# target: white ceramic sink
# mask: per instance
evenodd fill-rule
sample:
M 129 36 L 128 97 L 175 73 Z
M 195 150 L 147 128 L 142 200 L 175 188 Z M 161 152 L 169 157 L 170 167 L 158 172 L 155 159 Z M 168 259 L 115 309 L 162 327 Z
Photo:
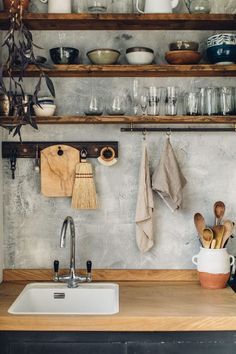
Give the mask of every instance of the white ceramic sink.
M 67 284 L 57 283 L 32 283 L 26 286 L 8 310 L 10 314 L 21 315 L 34 314 L 43 315 L 41 314 L 50 315 L 65 314 L 76 315 L 104 315 L 115 314 L 119 312 L 119 285 L 112 283 L 98 283 L 80 284 L 78 288 L 68 288 Z

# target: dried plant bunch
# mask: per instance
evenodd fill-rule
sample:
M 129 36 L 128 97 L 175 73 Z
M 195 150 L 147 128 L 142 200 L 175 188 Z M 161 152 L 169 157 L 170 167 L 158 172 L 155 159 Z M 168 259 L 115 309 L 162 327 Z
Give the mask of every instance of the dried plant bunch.
M 34 117 L 32 116 L 30 107 L 34 104 L 38 104 L 38 95 L 41 89 L 42 80 L 45 80 L 46 84 L 51 95 L 55 98 L 55 92 L 53 82 L 43 70 L 47 65 L 37 62 L 34 52 L 35 48 L 43 49 L 34 44 L 32 34 L 24 24 L 23 15 L 23 5 L 26 0 L 11 0 L 11 5 L 9 9 L 10 25 L 1 47 L 7 48 L 7 57 L 6 62 L 0 67 L 0 93 L 8 96 L 10 104 L 10 111 L 14 113 L 14 117 L 16 117 L 16 124 L 7 127 L 11 133 L 13 131 L 13 136 L 18 135 L 21 139 L 21 130 L 22 126 L 28 124 L 37 130 L 37 125 Z M 38 81 L 33 89 L 33 93 L 26 98 L 26 94 L 24 90 L 24 76 L 28 66 L 33 64 L 38 68 L 39 72 Z

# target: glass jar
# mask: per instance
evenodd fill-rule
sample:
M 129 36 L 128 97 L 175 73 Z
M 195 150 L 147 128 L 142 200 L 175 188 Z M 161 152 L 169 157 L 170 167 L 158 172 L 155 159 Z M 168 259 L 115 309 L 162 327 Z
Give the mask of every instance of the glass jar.
M 211 9 L 210 3 L 209 0 L 185 0 L 185 1 L 190 13 L 210 13 Z

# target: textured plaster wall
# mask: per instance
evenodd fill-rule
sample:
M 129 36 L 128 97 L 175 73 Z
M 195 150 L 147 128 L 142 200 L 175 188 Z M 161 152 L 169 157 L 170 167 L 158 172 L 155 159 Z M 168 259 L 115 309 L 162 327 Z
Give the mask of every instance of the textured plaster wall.
M 70 200 L 45 198 L 40 193 L 40 176 L 34 172 L 34 161 L 29 159 L 19 160 L 17 164 L 16 179 L 12 181 L 8 161 L 4 160 L 3 169 L 4 195 L 3 199 L 4 211 L 4 241 L 5 267 L 18 268 L 50 267 L 55 258 L 59 258 L 63 267 L 68 265 L 69 248 L 59 249 L 59 237 L 62 220 L 68 215 L 73 216 L 76 224 L 77 252 L 77 265 L 83 267 L 87 259 L 92 259 L 96 268 L 192 268 L 191 259 L 192 255 L 198 252 L 199 245 L 193 223 L 193 214 L 198 211 L 203 213 L 210 225 L 214 220 L 212 211 L 213 203 L 217 200 L 223 200 L 226 204 L 226 217 L 236 220 L 236 170 L 235 166 L 236 144 L 236 133 L 173 133 L 171 140 L 182 170 L 188 181 L 184 194 L 183 208 L 173 215 L 155 194 L 154 226 L 155 230 L 155 245 L 151 251 L 142 256 L 138 250 L 135 241 L 135 212 L 138 177 L 142 140 L 142 134 L 120 133 L 120 126 L 76 125 L 78 126 L 40 126 L 38 132 L 29 128 L 23 128 L 23 140 L 58 141 L 78 141 L 113 140 L 119 142 L 119 163 L 110 168 L 103 167 L 95 160 L 89 161 L 93 164 L 100 207 L 97 211 L 75 211 L 70 208 Z M 169 42 L 178 39 L 186 38 L 200 41 L 203 49 L 205 40 L 213 32 L 154 31 L 150 32 L 100 31 L 72 32 L 34 32 L 35 42 L 45 48 L 40 53 L 49 57 L 48 49 L 60 45 L 76 46 L 81 50 L 80 61 L 87 62 L 86 51 L 96 47 L 110 47 L 122 49 L 135 45 L 151 46 L 157 53 L 156 62 L 162 61 Z M 85 97 L 89 95 L 92 89 L 104 96 L 105 102 L 109 102 L 110 91 L 123 91 L 130 95 L 133 79 L 85 79 L 73 78 L 71 79 L 54 79 L 57 95 L 57 114 L 83 114 Z M 227 78 L 192 78 L 147 79 L 139 78 L 139 86 L 155 85 L 159 86 L 178 85 L 182 90 L 197 86 L 224 85 L 235 85 L 235 79 Z M 152 173 L 158 162 L 166 136 L 162 133 L 150 133 L 147 137 L 150 159 L 150 165 Z M 232 12 L 236 7 L 236 1 L 225 1 L 225 10 Z M 229 242 L 229 250 L 236 255 L 236 240 Z M 31 93 L 33 80 L 28 79 L 24 88 Z M 12 139 L 3 130 L 4 140 Z M 216 0 L 213 5 L 217 7 L 222 1 Z M 48 94 L 44 88 L 42 94 Z M 125 60 L 122 54 L 121 63 Z

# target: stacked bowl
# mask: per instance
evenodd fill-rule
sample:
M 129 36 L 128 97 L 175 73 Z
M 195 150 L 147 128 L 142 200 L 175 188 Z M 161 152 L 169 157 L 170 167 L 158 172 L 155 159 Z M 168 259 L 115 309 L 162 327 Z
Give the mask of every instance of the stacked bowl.
M 55 112 L 56 108 L 55 101 L 54 103 L 54 98 L 50 97 L 39 97 L 38 100 L 38 104 L 33 106 L 34 111 L 36 116 L 42 117 L 53 116 Z
M 217 34 L 209 37 L 207 40 L 207 55 L 210 62 L 214 64 L 223 64 L 227 65 L 234 64 L 236 61 L 236 33 L 220 33 L 222 34 Z
M 165 53 L 165 57 L 168 63 L 170 64 L 177 65 L 192 64 L 196 64 L 200 61 L 202 56 L 200 52 L 198 52 L 198 49 L 199 45 L 197 42 L 182 40 L 180 40 L 169 44 L 170 51 Z

